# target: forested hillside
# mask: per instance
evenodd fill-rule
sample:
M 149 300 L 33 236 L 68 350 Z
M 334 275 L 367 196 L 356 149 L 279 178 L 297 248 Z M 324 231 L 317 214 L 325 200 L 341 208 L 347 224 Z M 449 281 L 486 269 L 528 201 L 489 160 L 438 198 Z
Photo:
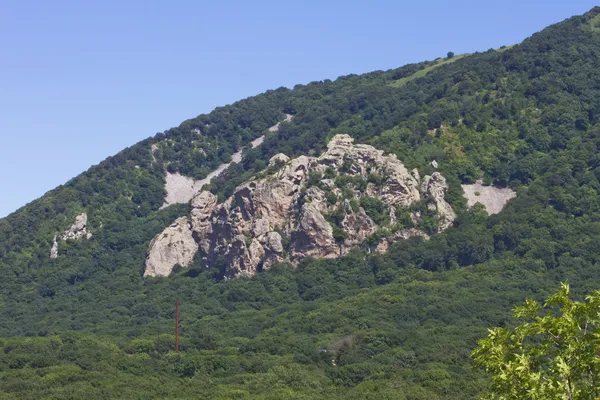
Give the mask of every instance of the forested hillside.
M 566 280 L 577 298 L 599 288 L 600 274 L 600 7 L 554 25 L 513 46 L 380 71 L 274 90 L 214 110 L 141 142 L 108 159 L 0 221 L 0 398 L 39 398 L 226 398 L 465 399 L 485 394 L 491 383 L 468 356 L 490 327 L 514 325 L 511 309 L 526 298 L 542 299 Z M 357 249 L 335 260 L 303 259 L 296 268 L 281 263 L 252 277 L 220 281 L 217 267 L 204 272 L 198 262 L 165 278 L 142 277 L 149 242 L 176 218 L 189 214 L 189 205 L 179 204 L 163 208 L 165 170 L 200 179 L 244 148 L 242 163 L 234 163 L 209 186 L 222 202 L 236 186 L 263 171 L 274 154 L 319 156 L 335 134 L 347 134 L 359 142 L 396 154 L 407 166 L 432 175 L 435 161 L 450 185 L 446 198 L 458 215 L 452 227 L 428 240 L 413 238 L 393 244 L 385 255 Z M 488 215 L 479 205 L 469 210 L 460 185 L 477 181 L 514 189 L 518 194 L 500 214 Z M 58 258 L 49 258 L 53 241 L 85 211 L 90 239 L 60 241 Z M 181 303 L 181 353 L 174 354 L 174 300 Z M 294 116 L 275 130 L 268 130 L 287 114 Z M 251 149 L 250 142 L 264 134 L 264 143 Z

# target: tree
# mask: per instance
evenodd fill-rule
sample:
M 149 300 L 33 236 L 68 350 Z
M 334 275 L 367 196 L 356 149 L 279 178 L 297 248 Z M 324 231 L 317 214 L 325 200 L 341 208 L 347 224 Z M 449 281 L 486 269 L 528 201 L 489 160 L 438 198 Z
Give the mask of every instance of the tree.
M 514 313 L 516 318 L 526 321 L 512 329 L 508 328 L 495 328 L 490 330 L 488 337 L 480 341 L 477 349 L 472 353 L 472 357 L 492 375 L 492 399 L 597 399 L 600 395 L 600 359 L 598 355 L 600 348 L 600 291 L 596 291 L 583 302 L 574 301 L 570 297 L 569 284 L 563 283 L 560 290 L 551 296 L 543 306 L 532 300 L 527 300 L 524 306 L 516 307 Z
M 453 58 L 455 54 L 453 53 L 455 52 L 451 52 L 451 51 L 447 53 L 447 58 L 449 59 Z

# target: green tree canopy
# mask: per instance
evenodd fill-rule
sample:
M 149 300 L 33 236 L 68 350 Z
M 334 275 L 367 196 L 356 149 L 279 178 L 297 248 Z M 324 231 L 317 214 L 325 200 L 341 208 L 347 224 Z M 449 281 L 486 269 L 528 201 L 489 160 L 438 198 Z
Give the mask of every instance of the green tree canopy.
M 570 297 L 569 284 L 561 284 L 561 289 L 550 297 L 544 305 L 532 300 L 527 300 L 525 305 L 515 308 L 515 317 L 524 322 L 514 328 L 495 328 L 490 330 L 488 337 L 479 342 L 479 346 L 472 354 L 476 362 L 492 374 L 492 391 L 489 398 L 496 399 L 597 399 L 600 395 L 600 326 L 600 291 L 596 291 L 583 302 L 574 301 Z

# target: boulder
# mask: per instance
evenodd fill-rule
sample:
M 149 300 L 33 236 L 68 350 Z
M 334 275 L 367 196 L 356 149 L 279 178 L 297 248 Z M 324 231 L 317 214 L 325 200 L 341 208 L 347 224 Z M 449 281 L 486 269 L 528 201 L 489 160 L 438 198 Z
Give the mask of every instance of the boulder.
M 183 267 L 189 267 L 192 263 L 194 256 L 199 248 L 192 235 L 192 227 L 187 217 L 179 218 L 151 241 L 150 248 L 146 259 L 144 276 L 168 276 L 176 265 Z

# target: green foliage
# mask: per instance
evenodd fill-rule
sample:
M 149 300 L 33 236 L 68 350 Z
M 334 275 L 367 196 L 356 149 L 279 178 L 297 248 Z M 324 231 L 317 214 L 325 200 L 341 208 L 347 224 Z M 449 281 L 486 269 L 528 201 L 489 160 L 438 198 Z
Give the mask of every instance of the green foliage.
M 570 297 L 570 289 L 568 284 L 563 284 L 560 290 L 548 298 L 544 305 L 529 299 L 524 306 L 515 308 L 515 317 L 524 321 L 514 328 L 493 328 L 487 337 L 479 342 L 479 346 L 472 354 L 478 364 L 484 367 L 492 376 L 493 382 L 491 398 L 508 399 L 597 399 L 600 394 L 600 360 L 597 355 L 600 350 L 600 291 L 596 291 L 583 302 L 574 301 Z
M 360 198 L 359 205 L 364 209 L 366 214 L 378 225 L 382 225 L 389 224 L 389 206 L 380 199 L 365 195 Z

